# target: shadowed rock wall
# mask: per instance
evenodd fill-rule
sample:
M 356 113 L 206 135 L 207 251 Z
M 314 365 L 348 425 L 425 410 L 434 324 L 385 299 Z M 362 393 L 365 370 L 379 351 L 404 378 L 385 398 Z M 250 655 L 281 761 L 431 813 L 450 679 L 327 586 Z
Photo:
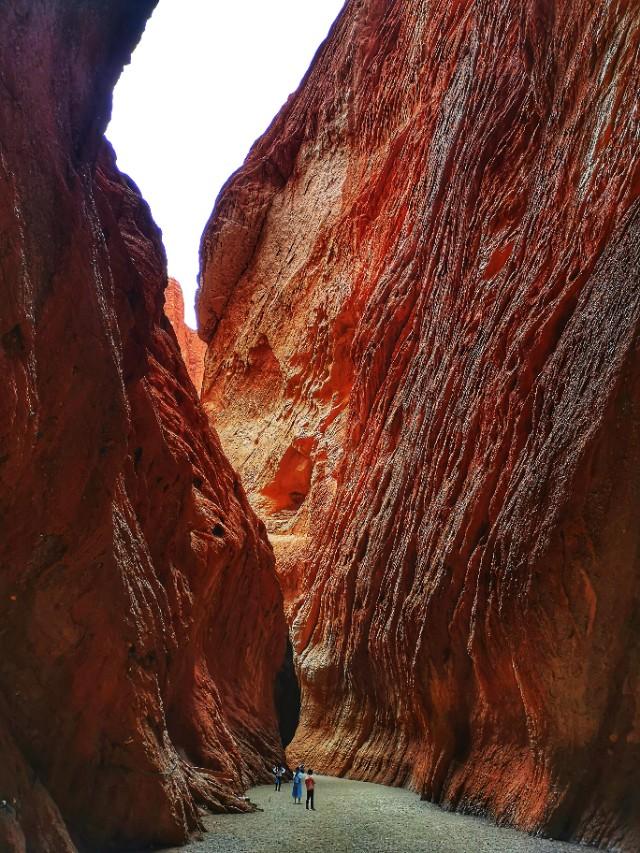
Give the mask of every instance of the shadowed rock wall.
M 203 238 L 198 312 L 201 333 L 209 342 L 202 400 L 272 537 L 289 612 L 303 694 L 301 725 L 289 751 L 320 770 L 415 787 L 423 796 L 461 810 L 486 813 L 524 828 L 633 851 L 640 848 L 640 560 L 639 154 L 640 6 L 632 0 L 614 3 L 531 0 L 436 2 L 350 0 L 304 81 L 222 192 Z
M 160 235 L 134 185 L 118 172 L 102 134 L 109 114 L 111 90 L 156 3 L 134 0 L 28 2 L 0 4 L 0 420 L 0 798 L 10 799 L 12 810 L 0 812 L 0 848 L 58 852 L 181 842 L 198 823 L 197 802 L 218 810 L 247 808 L 235 796 L 281 754 L 273 697 L 275 677 L 285 655 L 285 627 L 271 547 L 201 410 L 163 306 L 167 272 Z

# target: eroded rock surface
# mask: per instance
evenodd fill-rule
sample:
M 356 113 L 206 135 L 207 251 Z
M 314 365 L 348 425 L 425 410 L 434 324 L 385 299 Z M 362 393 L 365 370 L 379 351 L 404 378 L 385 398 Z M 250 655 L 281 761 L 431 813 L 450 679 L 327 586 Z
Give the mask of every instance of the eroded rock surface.
M 274 541 L 291 621 L 303 694 L 302 721 L 291 750 L 319 770 L 416 787 L 426 798 L 538 831 L 633 851 L 640 849 L 640 524 L 640 306 L 639 5 L 635 2 L 445 2 L 350 0 L 304 81 L 222 193 L 202 241 L 199 324 L 209 343 L 203 391 L 204 404 Z
M 102 139 L 114 84 L 155 4 L 144 0 L 88 3 L 49 0 L 0 5 L 0 284 L 0 704 L 0 795 L 11 807 L 0 812 L 0 842 L 3 850 L 66 851 L 182 842 L 198 822 L 197 802 L 218 810 L 247 808 L 235 795 L 281 753 L 273 700 L 274 680 L 285 654 L 285 626 L 271 548 L 199 405 L 172 328 L 162 310 L 167 271 L 159 233 L 134 185 L 117 171 L 112 152 Z
M 185 309 L 183 292 L 179 283 L 176 279 L 169 277 L 167 287 L 165 291 L 165 303 L 164 310 L 174 329 L 180 348 L 181 353 L 191 379 L 197 392 L 201 391 L 204 368 L 204 359 L 207 345 L 201 340 L 196 331 L 189 327 L 185 320 Z

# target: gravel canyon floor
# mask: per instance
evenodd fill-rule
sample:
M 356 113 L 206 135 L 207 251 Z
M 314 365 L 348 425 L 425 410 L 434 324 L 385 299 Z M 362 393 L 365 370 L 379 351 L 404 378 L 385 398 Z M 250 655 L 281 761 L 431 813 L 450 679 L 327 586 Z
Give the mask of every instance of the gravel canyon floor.
M 318 777 L 315 813 L 306 812 L 304 805 L 293 806 L 290 785 L 283 786 L 281 793 L 276 793 L 271 785 L 252 788 L 248 795 L 263 810 L 247 815 L 214 815 L 205 820 L 209 834 L 185 848 L 175 848 L 168 853 L 230 853 L 266 853 L 276 850 L 280 853 L 320 853 L 326 851 L 337 853 L 480 853 L 568 853 L 586 848 L 529 836 L 511 829 L 497 827 L 480 819 L 447 812 L 422 800 L 410 791 L 373 784 L 329 777 Z

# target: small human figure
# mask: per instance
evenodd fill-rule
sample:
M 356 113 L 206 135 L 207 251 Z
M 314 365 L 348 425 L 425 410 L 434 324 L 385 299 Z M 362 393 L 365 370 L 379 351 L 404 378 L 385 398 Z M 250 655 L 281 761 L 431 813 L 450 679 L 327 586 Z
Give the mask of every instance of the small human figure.
M 302 769 L 299 765 L 295 771 L 293 778 L 292 795 L 294 800 L 294 804 L 301 804 L 302 788 Z
M 284 774 L 285 770 L 280 764 L 276 764 L 272 769 L 272 773 L 274 774 L 275 784 L 275 791 L 281 791 L 282 778 Z
M 315 781 L 313 777 L 313 770 L 309 768 L 305 781 L 305 785 L 307 793 L 306 802 L 306 809 L 315 810 L 314 805 L 314 795 Z
M 0 810 L 8 814 L 14 818 L 16 813 L 12 805 L 6 800 L 2 799 L 0 802 Z

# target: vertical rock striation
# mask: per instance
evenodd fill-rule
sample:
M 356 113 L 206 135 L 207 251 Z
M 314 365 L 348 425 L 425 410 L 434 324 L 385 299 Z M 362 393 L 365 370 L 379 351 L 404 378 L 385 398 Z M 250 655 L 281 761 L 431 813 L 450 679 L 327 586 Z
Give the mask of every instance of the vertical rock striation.
M 271 548 L 199 405 L 172 328 L 163 311 L 166 265 L 160 235 L 134 185 L 116 170 L 113 154 L 102 138 L 110 108 L 111 91 L 154 6 L 153 0 L 99 0 L 89 3 L 51 0 L 5 4 L 0 8 L 0 283 L 0 645 L 0 797 L 11 801 L 11 810 L 0 812 L 0 844 L 3 850 L 73 851 L 183 842 L 198 823 L 197 803 L 216 809 L 246 809 L 235 795 L 281 753 L 273 699 L 275 677 L 285 655 L 285 626 Z
M 202 399 L 273 538 L 291 620 L 303 693 L 302 721 L 292 749 L 321 770 L 416 787 L 428 799 L 537 831 L 630 851 L 640 849 L 640 306 L 639 5 L 632 0 L 618 2 L 349 0 L 301 85 L 221 194 L 201 244 L 200 330 L 209 342 Z
M 191 379 L 197 392 L 200 393 L 204 370 L 204 358 L 206 350 L 206 345 L 199 337 L 196 331 L 189 327 L 185 320 L 184 296 L 179 282 L 173 278 L 169 277 L 165 295 L 165 303 L 164 310 L 175 332 L 183 359 Z

